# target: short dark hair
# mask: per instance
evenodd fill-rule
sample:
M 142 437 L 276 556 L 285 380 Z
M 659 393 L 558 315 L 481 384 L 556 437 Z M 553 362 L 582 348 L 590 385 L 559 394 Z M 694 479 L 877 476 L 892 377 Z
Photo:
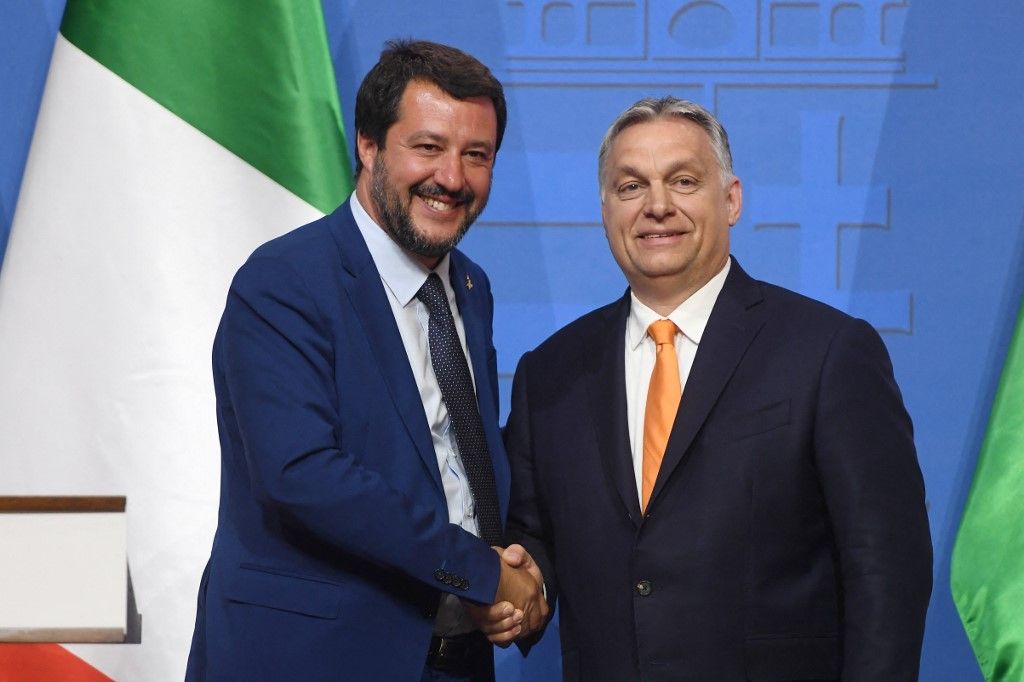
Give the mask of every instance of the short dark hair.
M 507 109 L 502 86 L 487 67 L 475 58 L 453 47 L 427 41 L 393 40 L 386 43 L 377 63 L 364 78 L 357 93 L 355 108 L 355 125 L 357 133 L 373 140 L 379 148 L 384 148 L 387 130 L 397 121 L 401 98 L 409 82 L 416 80 L 431 82 L 453 98 L 463 100 L 473 97 L 487 97 L 493 103 L 497 120 L 497 134 L 495 151 L 500 148 L 507 119 Z M 356 153 L 356 175 L 361 171 L 362 163 Z

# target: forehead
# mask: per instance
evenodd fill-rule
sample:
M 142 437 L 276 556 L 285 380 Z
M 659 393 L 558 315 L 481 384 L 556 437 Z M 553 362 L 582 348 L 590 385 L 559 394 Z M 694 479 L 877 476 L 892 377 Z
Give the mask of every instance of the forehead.
M 392 128 L 400 128 L 408 132 L 420 129 L 446 135 L 458 133 L 474 138 L 480 138 L 494 143 L 497 136 L 497 118 L 493 103 L 488 97 L 472 97 L 460 100 L 449 95 L 433 82 L 414 80 L 407 84 L 399 103 L 398 116 Z
M 632 125 L 622 130 L 612 143 L 609 154 L 610 167 L 614 167 L 623 163 L 631 163 L 643 159 L 662 159 L 669 160 L 686 158 L 706 163 L 715 161 L 714 152 L 709 135 L 700 125 L 688 119 L 677 117 L 665 117 Z

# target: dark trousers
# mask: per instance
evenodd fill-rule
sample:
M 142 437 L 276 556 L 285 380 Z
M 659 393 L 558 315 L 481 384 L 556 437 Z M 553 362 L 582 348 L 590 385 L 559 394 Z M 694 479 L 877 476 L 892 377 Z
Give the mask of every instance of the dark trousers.
M 451 661 L 455 665 L 448 666 L 442 658 L 431 657 L 425 666 L 421 678 L 421 682 L 494 682 L 493 647 L 480 632 L 473 634 L 473 644 L 469 649 L 469 656 Z

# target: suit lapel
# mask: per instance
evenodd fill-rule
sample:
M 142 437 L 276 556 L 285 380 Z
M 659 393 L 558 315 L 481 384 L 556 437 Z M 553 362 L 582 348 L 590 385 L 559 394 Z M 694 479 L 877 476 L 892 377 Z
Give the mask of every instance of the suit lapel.
M 449 277 L 466 335 L 466 343 L 472 365 L 478 406 L 491 458 L 500 505 L 501 518 L 506 519 L 510 476 L 508 462 L 498 427 L 498 421 L 495 380 L 489 362 L 490 316 L 488 312 L 488 302 L 483 299 L 489 295 L 484 282 L 473 282 L 467 270 L 464 258 L 460 252 L 451 251 L 449 265 Z
M 443 487 L 423 406 L 396 322 L 379 274 L 351 213 L 350 205 L 347 201 L 327 218 L 338 247 L 345 272 L 342 285 L 365 333 L 370 348 L 388 389 L 389 394 L 423 463 L 439 492 L 443 495 Z
M 466 344 L 470 355 L 478 401 L 482 410 L 485 403 L 491 403 L 492 390 L 487 363 L 486 324 L 483 310 L 479 300 L 479 294 L 484 289 L 469 278 L 461 261 L 456 257 L 456 253 L 452 251 L 449 263 L 449 280 L 455 294 L 458 311 L 461 317 L 466 336 Z
M 765 309 L 760 304 L 763 298 L 759 285 L 745 273 L 734 259 L 727 279 L 712 311 L 684 389 L 680 406 L 651 497 L 649 508 L 654 506 L 669 477 L 682 460 L 749 346 L 765 322 Z
M 585 359 L 590 408 L 598 446 L 605 469 L 625 508 L 635 525 L 639 525 L 641 517 L 628 431 L 625 377 L 625 327 L 630 308 L 630 297 L 628 291 L 620 301 L 608 307 L 604 316 L 598 322 L 600 328 L 588 336 L 588 352 Z

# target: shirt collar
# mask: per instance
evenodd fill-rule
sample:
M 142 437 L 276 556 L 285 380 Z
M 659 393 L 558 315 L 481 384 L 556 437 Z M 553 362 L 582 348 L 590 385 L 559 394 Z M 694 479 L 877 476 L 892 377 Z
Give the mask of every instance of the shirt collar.
M 686 337 L 698 345 L 706 327 L 715 303 L 722 289 L 731 266 L 731 257 L 716 275 L 669 314 L 667 318 L 676 324 Z M 640 301 L 631 290 L 631 303 L 629 316 L 627 320 L 626 341 L 628 350 L 635 351 L 647 336 L 647 330 L 652 323 L 660 319 L 666 319 Z
M 355 222 L 365 242 L 376 267 L 385 285 L 403 307 L 409 304 L 423 285 L 431 272 L 436 272 L 448 290 L 449 270 L 449 254 L 445 255 L 433 270 L 429 269 L 399 246 L 369 215 L 359 201 L 354 191 L 350 198 L 350 204 Z

